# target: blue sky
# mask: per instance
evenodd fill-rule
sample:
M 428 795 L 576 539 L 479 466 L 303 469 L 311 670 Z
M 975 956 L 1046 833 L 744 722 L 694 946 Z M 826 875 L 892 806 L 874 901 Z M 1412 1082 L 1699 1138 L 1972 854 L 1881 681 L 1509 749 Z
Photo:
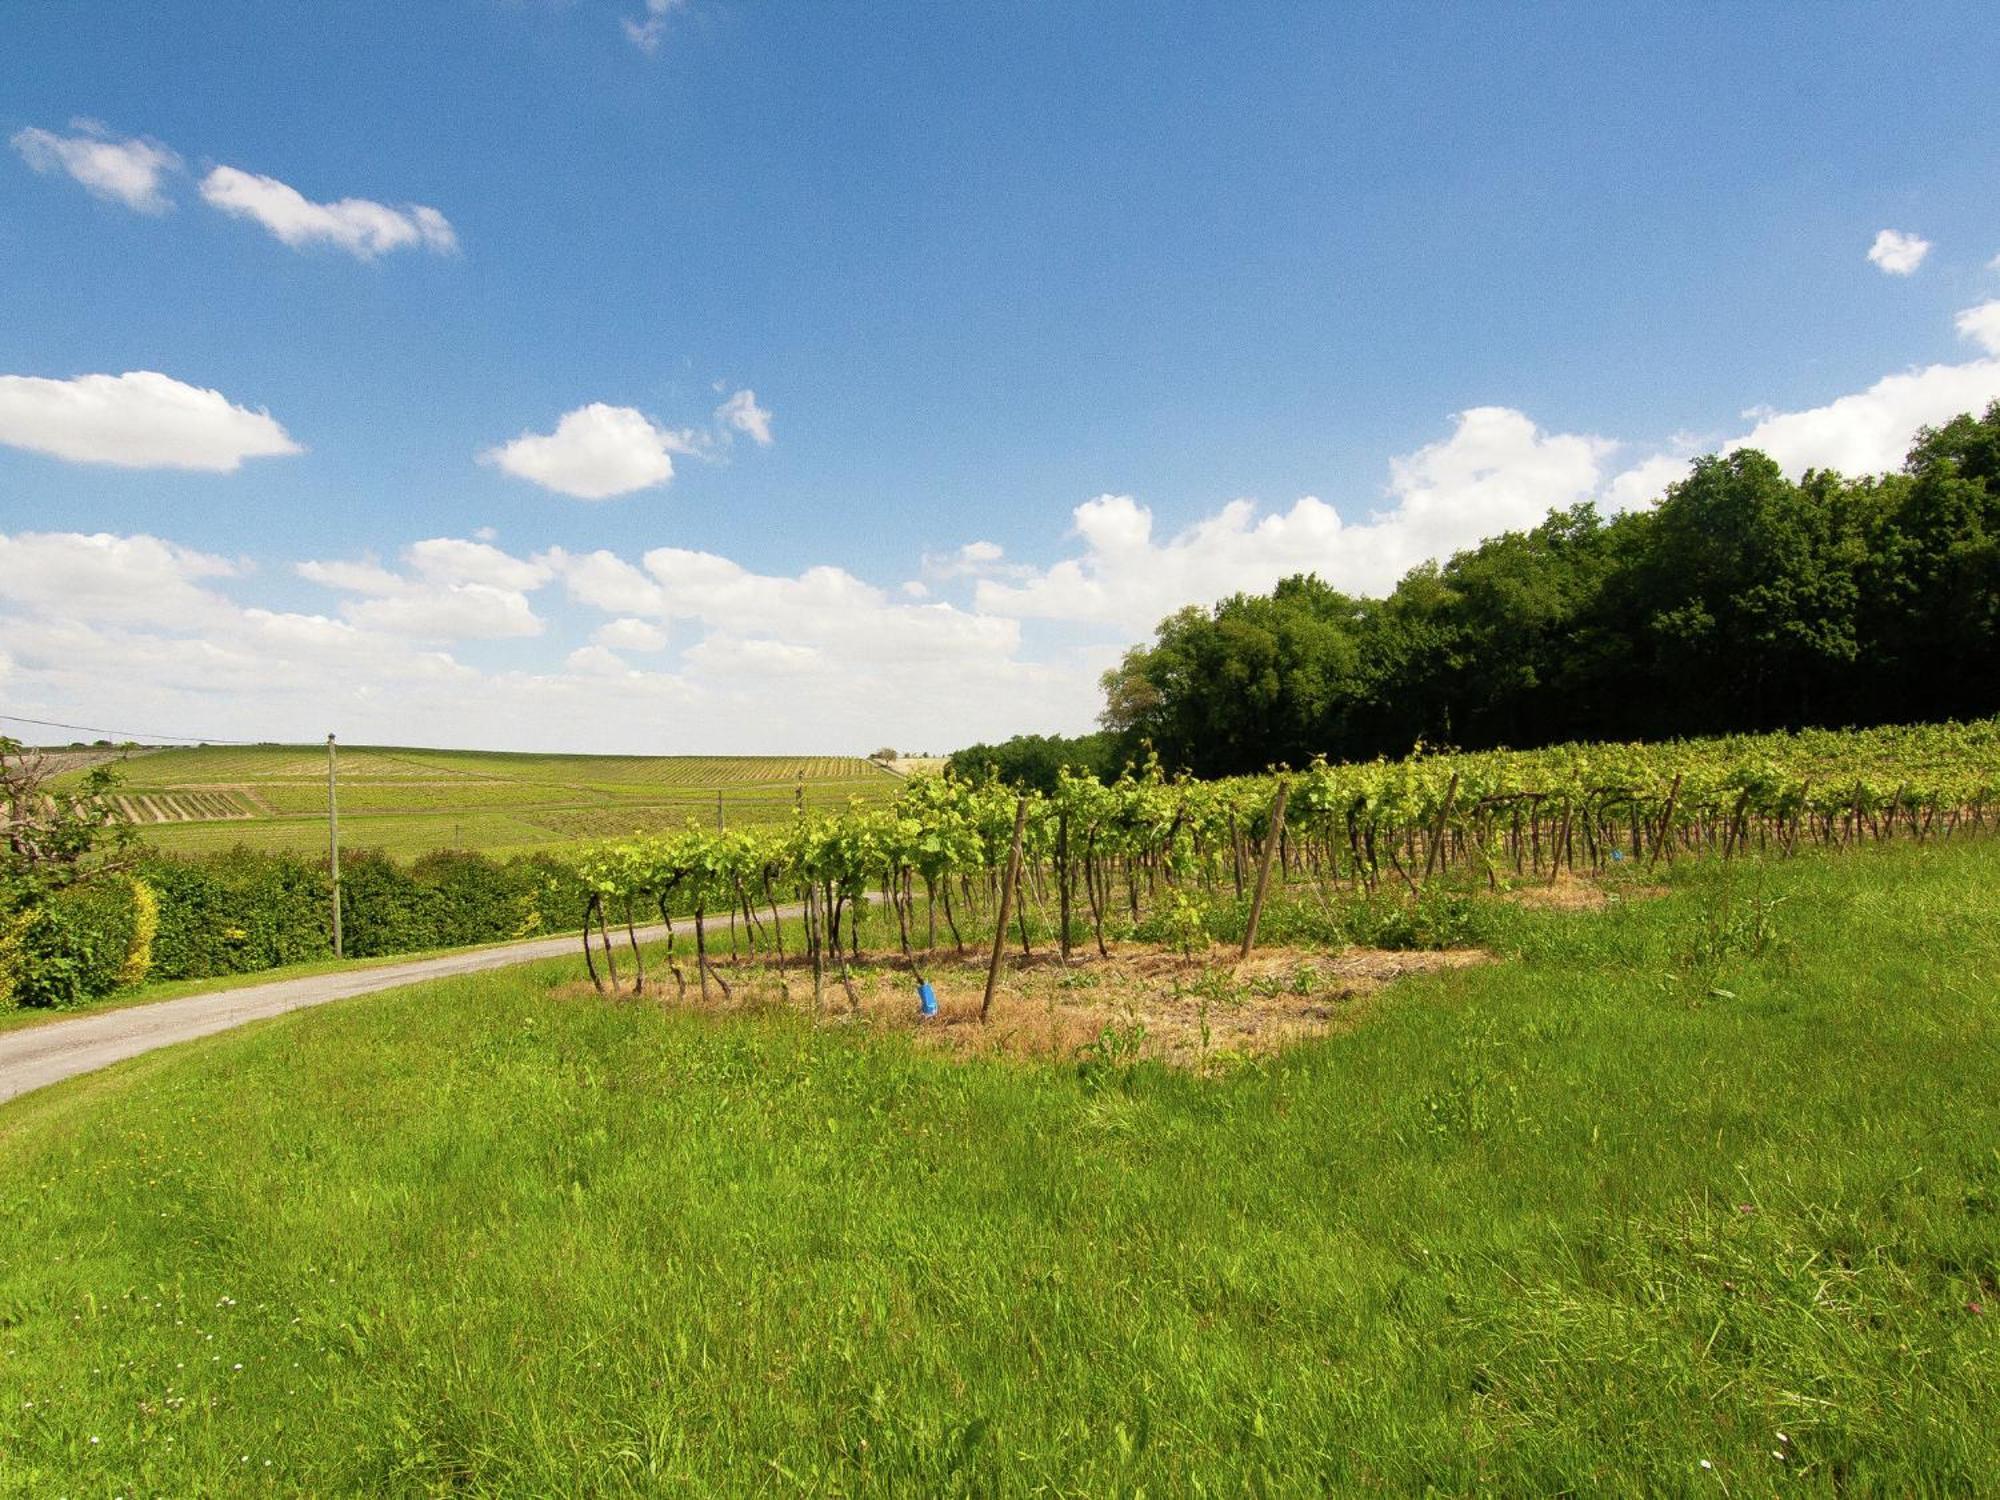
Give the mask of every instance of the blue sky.
M 1643 504 L 1692 452 L 1754 438 L 1792 467 L 1889 465 L 1916 426 L 2000 393 L 2000 116 L 1980 6 L 1528 7 L 786 4 L 738 0 L 460 0 L 432 5 L 17 6 L 0 59 L 0 582 L 0 711 L 125 729 L 611 750 L 858 750 L 1090 724 L 1096 674 L 1165 611 L 1310 567 L 1357 589 L 1577 498 Z

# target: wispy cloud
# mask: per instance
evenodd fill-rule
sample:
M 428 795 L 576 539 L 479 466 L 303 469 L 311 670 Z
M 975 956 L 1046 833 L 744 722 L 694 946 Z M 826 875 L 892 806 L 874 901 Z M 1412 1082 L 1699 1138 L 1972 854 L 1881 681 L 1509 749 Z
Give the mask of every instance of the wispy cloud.
M 136 137 L 116 138 L 99 122 L 80 118 L 70 122 L 75 135 L 63 136 L 33 126 L 17 131 L 10 142 L 32 169 L 41 174 L 60 173 L 68 175 L 93 195 L 145 214 L 163 214 L 173 206 L 162 190 L 162 178 L 182 167 L 180 156 L 157 141 Z
M 649 56 L 657 53 L 665 37 L 668 16 L 673 12 L 684 8 L 688 0 L 647 0 L 644 19 L 626 18 L 622 23 L 625 34 L 634 45 Z
M 758 405 L 754 390 L 746 388 L 734 392 L 715 410 L 714 417 L 724 434 L 739 433 L 747 434 L 758 446 L 769 447 L 773 442 L 771 411 Z
M 313 202 L 282 181 L 229 166 L 217 166 L 201 181 L 202 199 L 224 213 L 258 223 L 284 244 L 297 249 L 322 242 L 366 261 L 402 248 L 420 247 L 439 254 L 451 254 L 458 249 L 457 235 L 446 217 L 435 208 L 414 203 L 397 208 L 367 198 L 346 198 L 328 203 Z

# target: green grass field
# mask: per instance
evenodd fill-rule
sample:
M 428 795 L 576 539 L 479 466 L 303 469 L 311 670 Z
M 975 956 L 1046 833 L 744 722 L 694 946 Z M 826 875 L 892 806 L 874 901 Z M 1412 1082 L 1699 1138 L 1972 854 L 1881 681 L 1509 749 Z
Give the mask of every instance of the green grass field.
M 679 827 L 691 816 L 712 827 L 719 795 L 728 823 L 762 822 L 790 815 L 801 781 L 809 807 L 843 807 L 851 796 L 873 801 L 891 796 L 899 778 L 864 760 L 850 757 L 665 757 L 569 756 L 344 746 L 339 754 L 343 844 L 413 855 L 440 848 L 465 848 L 504 854 Z M 322 746 L 202 747 L 143 752 L 116 764 L 124 805 L 147 840 L 169 851 L 195 851 L 236 845 L 317 852 L 326 844 L 326 756 Z
M 1377 996 L 1347 1032 L 1210 1078 L 1144 1065 L 953 1062 L 904 1036 L 773 1013 L 722 1017 L 578 996 L 569 962 L 347 1002 L 149 1057 L 0 1107 L 0 1492 L 15 1494 L 1461 1494 L 1986 1494 L 2000 1467 L 2000 843 L 1678 867 L 1664 897 L 1586 913 L 1494 908 L 1500 964 L 1407 981 Z

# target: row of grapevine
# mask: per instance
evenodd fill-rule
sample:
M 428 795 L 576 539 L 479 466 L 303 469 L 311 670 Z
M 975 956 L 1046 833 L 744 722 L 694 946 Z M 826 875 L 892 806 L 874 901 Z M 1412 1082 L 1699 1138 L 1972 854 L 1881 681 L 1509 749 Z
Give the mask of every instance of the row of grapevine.
M 1327 764 L 1217 782 L 1166 776 L 1155 760 L 1109 784 L 1066 772 L 1051 795 L 932 774 L 912 778 L 892 803 L 834 813 L 800 811 L 788 825 L 634 838 L 592 850 L 581 863 L 589 898 L 583 940 L 594 980 L 620 983 L 610 925 L 624 926 L 630 965 L 639 966 L 638 921 L 692 916 L 698 984 L 727 986 L 709 953 L 709 921 L 724 914 L 757 953 L 785 960 L 785 918 L 798 917 L 817 986 L 859 954 L 859 913 L 873 899 L 893 914 L 902 954 L 914 964 L 947 941 L 962 954 L 967 931 L 992 928 L 1020 812 L 1019 941 L 1030 948 L 1030 909 L 1067 956 L 1077 942 L 1105 949 L 1107 922 L 1137 924 L 1165 892 L 1243 896 L 1277 827 L 1277 880 L 1370 893 L 1385 886 L 1414 894 L 1440 876 L 1509 884 L 1697 855 L 1721 857 L 1906 837 L 1925 840 L 1989 826 L 2000 794 L 2000 720 L 1971 723 L 1744 737 L 1645 745 L 1568 745 L 1532 752 L 1418 753 L 1397 762 Z M 671 939 L 668 962 L 677 987 L 689 983 Z

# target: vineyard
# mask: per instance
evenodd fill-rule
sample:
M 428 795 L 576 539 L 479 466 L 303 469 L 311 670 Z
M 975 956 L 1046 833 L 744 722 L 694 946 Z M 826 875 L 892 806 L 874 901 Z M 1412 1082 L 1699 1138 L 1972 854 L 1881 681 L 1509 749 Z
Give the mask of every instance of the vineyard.
M 342 746 L 339 755 L 340 805 L 346 843 L 412 856 L 447 847 L 503 854 L 564 847 L 643 831 L 679 828 L 691 815 L 714 825 L 719 802 L 725 826 L 789 818 L 799 804 L 821 808 L 883 798 L 897 787 L 899 778 L 862 759 L 847 757 L 672 757 L 544 755 Z M 326 760 L 323 746 L 267 746 L 145 750 L 120 761 L 115 804 L 149 843 L 170 852 L 195 853 L 237 846 L 310 853 L 325 848 Z
M 1326 902 L 1387 892 L 1418 899 L 1432 882 L 1512 888 L 1584 879 L 1681 860 L 1950 838 L 1990 827 L 2000 795 L 2000 720 L 1958 724 L 1724 738 L 1653 745 L 1571 745 L 1530 752 L 1429 755 L 1214 781 L 1167 777 L 1155 761 L 1108 784 L 1066 771 L 1052 796 L 933 775 L 912 779 L 889 805 L 717 833 L 697 828 L 603 845 L 584 856 L 584 948 L 600 987 L 591 937 L 617 984 L 611 921 L 622 923 L 635 965 L 637 920 L 694 913 L 697 973 L 708 986 L 707 919 L 723 912 L 780 963 L 786 958 L 780 903 L 798 903 L 818 997 L 829 964 L 846 983 L 847 960 L 860 958 L 862 910 L 878 896 L 906 961 L 947 943 L 962 958 L 968 935 L 1016 926 L 1024 954 L 1039 931 L 1067 960 L 1079 945 L 1106 956 L 1109 940 L 1143 931 L 1191 950 L 1212 938 L 1217 906 L 1250 900 L 1243 950 L 1248 953 L 1267 883 Z

